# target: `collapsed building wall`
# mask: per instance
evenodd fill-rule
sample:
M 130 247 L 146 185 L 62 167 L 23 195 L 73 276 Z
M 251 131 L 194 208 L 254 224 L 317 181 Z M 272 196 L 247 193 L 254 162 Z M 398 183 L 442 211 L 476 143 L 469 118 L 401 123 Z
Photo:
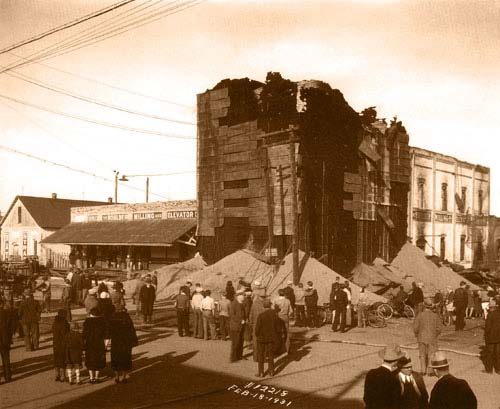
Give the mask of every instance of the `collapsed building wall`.
M 407 152 L 408 138 L 401 124 L 396 123 L 383 131 L 365 120 L 348 105 L 341 92 L 320 81 L 293 82 L 282 78 L 279 73 L 269 73 L 265 83 L 244 79 L 222 81 L 211 90 L 198 95 L 198 247 L 205 259 L 211 263 L 245 246 L 258 252 L 270 243 L 280 257 L 289 249 L 293 230 L 292 197 L 294 190 L 297 196 L 298 237 L 299 247 L 340 273 L 346 274 L 360 261 L 370 262 L 379 255 L 391 261 L 406 239 L 407 183 L 399 161 Z M 296 165 L 297 186 L 292 185 L 291 164 L 294 160 Z M 364 210 L 368 203 L 376 209 L 367 222 Z M 380 158 L 367 163 L 366 154 L 371 148 Z M 369 197 L 368 185 L 376 192 L 383 191 L 383 201 L 379 201 L 377 195 Z M 376 130 L 378 134 L 371 140 L 367 135 Z

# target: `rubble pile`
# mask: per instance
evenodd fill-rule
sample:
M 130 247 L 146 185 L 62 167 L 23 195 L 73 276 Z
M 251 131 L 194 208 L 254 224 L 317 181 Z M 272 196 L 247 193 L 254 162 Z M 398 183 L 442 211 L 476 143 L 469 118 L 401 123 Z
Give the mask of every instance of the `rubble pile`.
M 479 287 L 473 284 L 459 275 L 449 268 L 444 266 L 439 267 L 434 263 L 428 259 L 423 251 L 412 244 L 406 243 L 402 248 L 395 259 L 392 261 L 392 265 L 398 269 L 403 274 L 401 277 L 404 281 L 405 287 L 411 286 L 411 282 L 422 282 L 424 285 L 423 291 L 425 296 L 433 296 L 439 290 L 445 290 L 448 286 L 454 289 L 458 288 L 461 281 L 465 281 L 470 286 L 471 290 L 479 290 Z
M 394 287 L 397 287 L 403 283 L 401 276 L 400 276 L 389 268 L 390 266 L 386 261 L 380 258 L 378 258 L 370 265 L 363 263 L 358 264 L 352 271 L 351 281 L 371 292 L 384 296 L 391 294 Z

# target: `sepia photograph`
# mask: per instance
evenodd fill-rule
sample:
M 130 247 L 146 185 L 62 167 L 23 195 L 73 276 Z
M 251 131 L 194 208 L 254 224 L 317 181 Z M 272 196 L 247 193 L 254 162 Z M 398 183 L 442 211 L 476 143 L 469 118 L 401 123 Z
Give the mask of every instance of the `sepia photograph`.
M 0 0 L 0 379 L 1 409 L 273 409 L 500 409 L 500 139 L 500 0 Z

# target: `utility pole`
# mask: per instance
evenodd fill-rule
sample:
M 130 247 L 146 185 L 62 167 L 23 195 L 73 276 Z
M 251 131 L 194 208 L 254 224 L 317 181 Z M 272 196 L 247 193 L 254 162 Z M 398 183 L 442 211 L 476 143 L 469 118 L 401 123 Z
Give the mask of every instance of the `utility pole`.
M 119 173 L 118 171 L 114 171 L 115 175 L 114 182 L 114 202 L 117 203 L 118 195 L 118 177 Z
M 293 263 L 293 279 L 294 285 L 298 285 L 300 279 L 299 274 L 299 264 L 298 241 L 298 211 L 297 188 L 297 177 L 295 143 L 294 127 L 290 127 L 290 139 L 289 148 L 291 172 L 292 196 L 292 241 Z
M 278 167 L 278 173 L 280 193 L 280 205 L 281 227 L 282 249 L 282 258 L 286 255 L 285 253 L 287 248 L 286 241 L 285 215 L 284 200 L 284 184 L 283 169 L 280 164 Z
M 149 199 L 149 177 L 147 177 L 146 180 L 146 203 L 148 203 Z
M 274 214 L 273 209 L 274 207 L 270 183 L 270 163 L 267 148 L 263 146 L 263 154 L 265 162 L 264 172 L 266 193 L 267 205 L 268 227 L 268 241 L 269 257 L 271 257 L 271 249 L 273 245 L 274 227 Z

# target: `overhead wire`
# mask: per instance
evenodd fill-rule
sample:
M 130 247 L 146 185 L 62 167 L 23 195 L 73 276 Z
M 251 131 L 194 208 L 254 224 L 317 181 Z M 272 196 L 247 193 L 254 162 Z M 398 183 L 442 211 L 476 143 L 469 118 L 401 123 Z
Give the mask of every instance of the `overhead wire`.
M 23 152 L 13 148 L 4 145 L 0 145 L 0 149 L 9 152 L 48 164 L 55 166 L 60 167 L 73 172 L 82 174 L 109 182 L 114 183 L 114 180 L 85 170 L 75 168 L 71 166 L 55 162 L 29 153 Z M 125 184 L 119 183 L 120 186 L 130 189 L 142 192 L 144 192 L 147 190 L 133 186 Z M 169 198 L 165 196 L 155 193 L 149 192 L 150 195 L 162 198 L 168 200 Z
M 89 118 L 71 114 L 47 108 L 37 104 L 25 101 L 12 97 L 6 95 L 0 94 L 0 98 L 1 98 L 24 105 L 40 110 L 48 112 L 65 117 L 71 118 L 86 122 L 103 126 L 111 128 L 115 128 L 127 131 L 138 133 L 154 135 L 177 139 L 186 140 L 195 140 L 197 137 L 192 137 L 186 136 L 169 134 L 161 132 L 150 130 L 138 128 L 130 127 L 109 122 L 104 121 L 96 120 Z
M 137 111 L 105 102 L 101 100 L 84 96 L 54 85 L 46 83 L 29 76 L 15 72 L 6 72 L 6 74 L 20 80 L 37 86 L 44 89 L 79 100 L 122 112 L 153 119 L 161 120 L 183 125 L 197 125 L 193 122 L 164 117 Z
M 179 5 L 168 7 L 164 10 L 159 12 L 151 13 L 145 17 L 141 17 L 132 22 L 110 30 L 101 32 L 100 35 L 86 38 L 85 34 L 79 39 L 68 44 L 64 44 L 65 40 L 53 50 L 54 46 L 50 46 L 48 51 L 42 50 L 29 56 L 22 62 L 13 63 L 0 71 L 0 73 L 27 65 L 40 60 L 44 60 L 65 54 L 93 44 L 97 43 L 124 33 L 136 28 L 146 25 L 170 15 L 175 14 L 202 3 L 207 0 L 190 0 Z
M 27 39 L 7 47 L 0 49 L 0 55 L 12 50 L 19 48 L 23 46 L 40 40 L 46 37 L 61 31 L 77 25 L 92 19 L 113 11 L 130 3 L 137 0 L 124 0 L 107 7 L 86 15 L 75 20 L 69 22 Z
M 54 71 L 78 78 L 101 85 L 108 88 L 113 89 L 134 95 L 162 102 L 183 108 L 194 110 L 196 107 L 184 104 L 146 94 L 142 93 L 132 90 L 114 85 L 79 74 L 58 68 L 48 64 L 42 62 L 34 61 L 33 63 L 47 68 Z M 11 52 L 9 53 L 20 59 L 27 60 L 26 58 Z

